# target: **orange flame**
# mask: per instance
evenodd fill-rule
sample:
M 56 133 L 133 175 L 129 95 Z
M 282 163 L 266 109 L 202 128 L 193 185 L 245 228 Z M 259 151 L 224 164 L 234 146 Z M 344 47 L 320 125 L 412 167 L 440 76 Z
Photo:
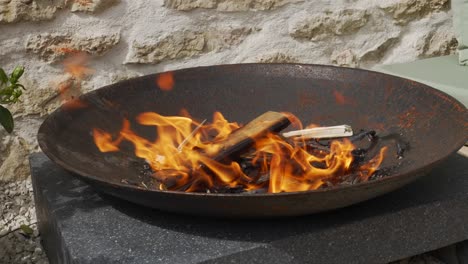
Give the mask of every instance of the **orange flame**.
M 277 135 L 271 134 L 264 139 L 257 142 L 257 149 L 260 155 L 267 153 L 272 156 L 270 164 L 266 164 L 267 167 L 262 169 L 270 171 L 270 181 L 269 192 L 274 193 L 281 192 L 302 191 L 320 188 L 319 187 L 323 184 L 323 180 L 338 175 L 344 175 L 350 168 L 353 158 L 351 152 L 355 147 L 349 140 L 339 141 L 333 141 L 331 145 L 331 152 L 326 155 L 314 155 L 310 153 L 303 147 L 296 145 L 291 145 Z M 325 164 L 325 169 L 315 165 L 315 164 Z
M 333 91 L 334 96 L 337 103 L 337 104 L 341 104 L 342 105 L 346 103 L 346 100 L 343 94 L 335 90 L 336 91 Z
M 89 56 L 87 53 L 83 52 L 76 52 L 72 51 L 71 53 L 70 51 L 70 56 L 66 58 L 63 62 L 65 72 L 70 74 L 71 75 L 76 79 L 80 80 L 80 81 L 84 79 L 85 77 L 94 73 L 94 70 L 91 69 L 86 66 L 89 60 Z
M 351 98 L 347 97 L 342 93 L 338 91 L 334 90 L 333 93 L 333 94 L 335 98 L 336 103 L 340 105 L 346 105 L 344 104 L 352 105 L 356 105 L 356 101 Z
M 95 143 L 101 152 L 112 152 L 117 151 L 119 150 L 118 146 L 121 142 L 123 138 L 121 137 L 115 140 L 112 140 L 112 136 L 111 134 L 106 132 L 99 129 L 93 129 L 93 133 L 95 141 Z
M 88 55 L 84 52 L 80 52 L 74 49 L 64 47 L 57 50 L 63 53 L 70 54 L 63 62 L 64 72 L 70 74 L 73 79 L 60 84 L 58 89 L 58 93 L 63 103 L 63 107 L 68 110 L 72 110 L 87 107 L 87 104 L 76 97 L 81 94 L 81 83 L 84 78 L 95 72 L 91 69 L 86 66 L 89 59 Z
M 159 88 L 164 91 L 169 91 L 173 89 L 175 83 L 173 73 L 171 72 L 166 72 L 158 75 L 156 82 Z
M 378 155 L 371 159 L 368 163 L 361 166 L 360 169 L 360 173 L 361 179 L 365 180 L 366 182 L 371 175 L 378 169 L 384 158 L 385 154 L 388 149 L 386 146 L 382 148 L 381 149 Z
M 81 100 L 77 98 L 73 98 L 68 100 L 63 103 L 63 108 L 67 110 L 74 110 L 78 109 L 85 108 L 89 105 L 87 104 Z
M 309 150 L 304 141 L 298 140 L 291 143 L 276 134 L 270 133 L 261 138 L 256 140 L 250 154 L 243 154 L 251 157 L 250 166 L 257 169 L 257 173 L 252 174 L 245 172 L 240 163 L 233 161 L 225 163 L 216 161 L 210 157 L 219 150 L 217 143 L 227 139 L 231 133 L 241 127 L 236 123 L 228 122 L 220 112 L 214 113 L 212 123 L 202 125 L 188 117 L 174 116 L 162 116 L 156 113 L 146 112 L 137 116 L 136 120 L 138 124 L 146 126 L 156 126 L 158 138 L 152 142 L 134 133 L 128 120 L 124 120 L 122 128 L 116 137 L 105 131 L 95 128 L 93 132 L 94 141 L 100 152 L 110 152 L 119 151 L 119 146 L 124 140 L 132 143 L 135 147 L 135 155 L 146 160 L 154 171 L 154 177 L 160 184 L 160 190 L 180 190 L 188 192 L 193 192 L 221 188 L 231 188 L 241 186 L 248 191 L 260 189 L 266 189 L 271 193 L 313 190 L 321 187 L 326 181 L 350 174 L 353 161 L 352 151 L 356 148 L 348 139 L 332 141 L 329 152 Z M 386 148 L 382 148 L 379 154 L 359 168 L 361 179 L 365 181 L 378 169 L 383 160 Z M 287 116 L 302 128 L 300 121 L 291 114 Z M 194 134 L 194 126 L 199 128 Z M 260 179 L 266 175 L 269 179 Z M 188 116 L 188 112 L 182 111 Z
M 55 48 L 55 52 L 63 53 L 64 54 L 77 53 L 81 52 L 79 50 L 66 46 L 62 46 L 64 47 L 57 47 Z

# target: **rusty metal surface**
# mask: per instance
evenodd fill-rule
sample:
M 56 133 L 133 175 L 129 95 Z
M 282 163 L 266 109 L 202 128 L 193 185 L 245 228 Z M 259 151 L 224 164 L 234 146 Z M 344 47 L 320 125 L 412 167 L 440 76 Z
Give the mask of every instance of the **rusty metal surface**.
M 354 69 L 315 65 L 283 64 L 243 64 L 193 68 L 174 71 L 175 87 L 170 91 L 161 91 L 156 84 L 157 74 L 150 75 L 114 84 L 82 96 L 80 100 L 87 107 L 74 109 L 60 108 L 48 117 L 39 130 L 38 139 L 41 148 L 48 157 L 61 166 L 81 177 L 106 193 L 140 204 L 165 210 L 193 214 L 233 217 L 262 217 L 300 215 L 335 209 L 363 201 L 399 188 L 421 176 L 457 150 L 468 140 L 468 111 L 463 105 L 445 93 L 416 82 L 376 72 Z M 334 125 L 349 124 L 355 129 L 373 129 L 380 133 L 400 133 L 412 145 L 396 171 L 390 177 L 351 186 L 303 192 L 253 195 L 187 193 L 149 190 L 122 183 L 120 179 L 132 179 L 139 175 L 138 168 L 132 165 L 134 161 L 132 149 L 128 148 L 120 153 L 100 153 L 94 144 L 90 130 L 95 127 L 108 131 L 120 131 L 123 117 L 133 119 L 138 113 L 150 111 L 166 115 L 177 115 L 182 107 L 186 109 L 197 119 L 211 118 L 213 111 L 221 111 L 227 119 L 244 123 L 269 110 L 292 112 L 304 122 L 330 126 Z M 137 127 L 133 124 L 135 131 L 146 138 L 155 139 L 154 127 Z M 387 158 L 381 166 L 391 166 L 398 162 L 395 158 Z

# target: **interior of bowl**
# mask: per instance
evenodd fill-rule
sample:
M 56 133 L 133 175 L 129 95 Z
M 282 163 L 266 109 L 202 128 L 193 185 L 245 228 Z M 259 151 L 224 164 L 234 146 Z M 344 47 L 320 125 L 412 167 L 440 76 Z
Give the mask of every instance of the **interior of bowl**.
M 121 180 L 139 176 L 140 167 L 131 165 L 135 162 L 135 156 L 131 147 L 125 148 L 120 152 L 101 153 L 93 142 L 92 128 L 96 128 L 117 133 L 121 128 L 123 118 L 129 119 L 133 130 L 145 138 L 156 139 L 155 128 L 137 125 L 134 117 L 143 112 L 156 112 L 163 115 L 178 115 L 181 109 L 186 109 L 196 120 L 210 119 L 215 111 L 221 111 L 228 120 L 245 123 L 267 111 L 292 112 L 306 124 L 312 123 L 327 126 L 349 124 L 356 132 L 360 129 L 375 130 L 379 134 L 398 133 L 411 144 L 403 161 L 399 163 L 398 173 L 403 174 L 426 167 L 446 157 L 455 151 L 466 142 L 468 133 L 467 112 L 465 107 L 450 96 L 422 84 L 393 76 L 363 70 L 314 65 L 276 64 L 244 64 L 203 67 L 174 71 L 174 88 L 168 91 L 160 89 L 156 81 L 158 73 L 117 83 L 97 90 L 81 97 L 83 107 L 77 108 L 62 107 L 49 116 L 40 128 L 38 136 L 40 147 L 55 162 L 74 173 L 100 181 L 121 184 Z M 397 161 L 394 154 L 381 165 L 388 166 Z

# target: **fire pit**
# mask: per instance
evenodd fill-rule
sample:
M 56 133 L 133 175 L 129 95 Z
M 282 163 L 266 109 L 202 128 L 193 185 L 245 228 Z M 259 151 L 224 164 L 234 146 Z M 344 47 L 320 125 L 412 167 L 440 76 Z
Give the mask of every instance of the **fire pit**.
M 195 68 L 160 74 L 150 75 L 115 84 L 85 95 L 70 105 L 65 105 L 50 116 L 41 127 L 38 137 L 41 148 L 52 160 L 66 169 L 75 173 L 102 191 L 127 200 L 155 208 L 186 213 L 240 217 L 257 217 L 299 215 L 338 208 L 366 200 L 401 187 L 427 172 L 445 158 L 462 146 L 467 141 L 468 129 L 466 108 L 450 96 L 419 83 L 379 73 L 361 70 L 312 65 L 282 65 L 244 64 Z M 136 155 L 133 145 L 119 142 L 119 151 L 102 152 L 96 145 L 96 133 L 109 133 L 108 142 L 114 142 L 122 129 L 122 120 L 127 120 L 134 133 L 152 143 L 157 137 L 155 126 L 143 126 L 135 120 L 141 113 L 154 112 L 166 116 L 178 115 L 183 108 L 195 119 L 202 120 L 212 116 L 218 110 L 230 120 L 245 124 L 266 111 L 291 112 L 305 123 L 312 123 L 327 126 L 347 124 L 357 130 L 362 129 L 371 130 L 381 137 L 387 137 L 387 155 L 378 167 L 386 170 L 385 176 L 352 184 L 319 188 L 315 190 L 272 193 L 237 194 L 227 193 L 194 193 L 148 186 L 144 177 L 144 163 Z

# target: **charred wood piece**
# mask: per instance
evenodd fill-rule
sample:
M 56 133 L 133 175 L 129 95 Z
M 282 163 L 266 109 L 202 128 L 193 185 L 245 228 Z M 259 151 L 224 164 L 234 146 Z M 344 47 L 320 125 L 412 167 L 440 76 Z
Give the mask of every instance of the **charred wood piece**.
M 376 131 L 372 130 L 368 131 L 362 130 L 360 132 L 354 135 L 349 138 L 351 142 L 361 141 L 362 140 L 367 137 L 370 142 L 376 138 Z
M 277 132 L 289 126 L 290 122 L 286 115 L 278 112 L 269 111 L 256 118 L 244 126 L 235 131 L 224 141 L 218 144 L 219 151 L 211 157 L 217 161 L 222 161 L 233 156 L 239 155 L 249 149 L 253 144 L 255 140 L 264 136 L 269 132 Z
M 404 158 L 404 154 L 410 149 L 410 143 L 405 140 L 404 139 L 401 134 L 396 133 L 392 133 L 381 137 L 382 140 L 392 140 L 396 143 L 395 144 L 397 151 L 397 153 L 396 154 L 398 159 L 400 159 Z

